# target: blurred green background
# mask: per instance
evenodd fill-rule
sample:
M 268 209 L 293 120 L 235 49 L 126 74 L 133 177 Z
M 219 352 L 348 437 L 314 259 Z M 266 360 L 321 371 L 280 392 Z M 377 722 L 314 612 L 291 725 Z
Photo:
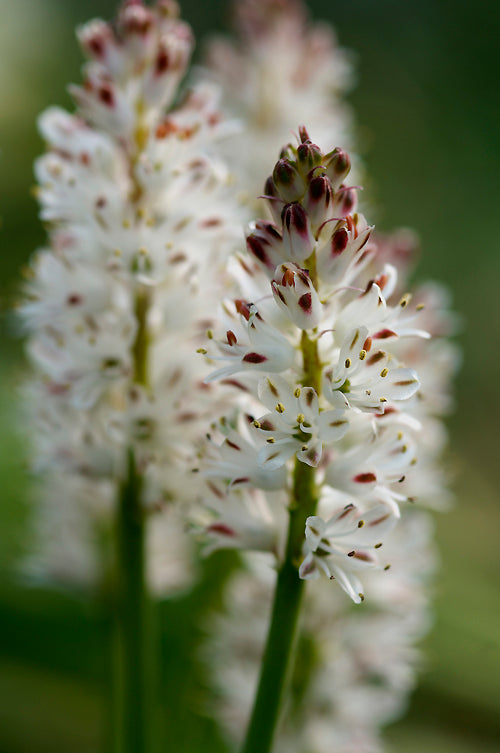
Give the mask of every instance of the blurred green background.
M 350 98 L 356 112 L 366 163 L 379 212 L 378 227 L 385 230 L 402 224 L 416 228 L 421 238 L 423 253 L 417 277 L 443 280 L 452 290 L 455 306 L 465 321 L 459 340 L 465 357 L 457 382 L 457 412 L 450 421 L 452 466 L 456 473 L 456 508 L 436 519 L 442 567 L 436 586 L 436 627 L 425 643 L 427 661 L 408 716 L 387 731 L 389 752 L 491 753 L 500 750 L 500 634 L 498 448 L 499 411 L 498 388 L 500 325 L 500 257 L 497 238 L 500 161 L 499 57 L 500 9 L 492 0 L 406 0 L 354 0 L 309 2 L 313 16 L 334 22 L 342 44 L 356 52 L 358 83 Z M 0 473 L 0 753 L 104 752 L 107 670 L 105 625 L 94 607 L 84 600 L 25 586 L 11 574 L 23 547 L 28 511 L 22 440 L 16 432 L 16 384 L 22 364 L 20 346 L 10 316 L 2 317 Z M 49 104 L 70 105 L 65 86 L 78 79 L 81 60 L 72 29 L 94 15 L 110 18 L 116 8 L 116 0 L 0 0 L 0 89 L 2 93 L 0 124 L 0 200 L 1 228 L 0 284 L 4 311 L 15 297 L 19 270 L 44 237 L 30 193 L 33 159 L 42 149 L 34 124 L 37 114 Z M 221 564 L 216 557 L 194 596 L 162 606 L 162 619 L 174 631 L 164 637 L 164 658 L 170 665 L 170 692 L 184 699 L 185 712 L 171 723 L 169 749 L 181 753 L 214 753 L 223 749 L 208 718 L 202 719 L 195 710 L 204 678 L 189 669 L 188 638 L 197 639 L 202 615 L 218 597 L 208 585 Z M 225 29 L 225 4 L 220 0 L 185 0 L 182 10 L 199 38 L 210 29 Z

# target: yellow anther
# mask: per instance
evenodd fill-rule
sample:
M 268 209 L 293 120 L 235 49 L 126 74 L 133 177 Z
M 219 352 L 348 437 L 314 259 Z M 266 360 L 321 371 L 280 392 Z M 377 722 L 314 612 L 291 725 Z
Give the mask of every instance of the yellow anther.
M 365 525 L 365 521 L 361 519 L 360 521 L 359 519 L 357 526 L 359 527 L 357 528 L 361 528 Z
M 128 219 L 124 219 L 122 224 L 124 229 L 128 229 L 131 227 L 131 223 Z
M 142 255 L 144 256 L 149 254 L 147 253 L 149 253 L 147 249 L 143 247 L 142 247 L 138 249 L 138 254 Z
M 345 363 L 345 368 L 350 368 L 352 364 L 352 362 L 350 358 L 346 358 Z
M 380 400 L 381 403 L 383 403 L 387 402 L 387 398 L 383 397 L 381 397 Z
M 207 354 L 207 350 L 206 349 L 201 347 L 202 348 L 198 348 L 196 352 L 202 354 Z
M 387 368 L 383 368 L 381 372 L 380 371 L 380 375 L 383 379 L 384 378 L 388 375 L 389 372 Z
M 139 207 L 136 212 L 137 216 L 139 219 L 143 219 L 145 216 L 146 212 L 144 208 L 143 207 Z
M 378 548 L 382 547 L 382 543 L 378 543 L 374 545 L 375 550 L 376 549 L 380 549 Z
M 307 445 L 303 445 L 301 449 L 303 452 L 307 451 L 308 447 Z
M 413 458 L 409 464 L 413 466 L 417 464 L 417 458 Z
M 405 444 L 404 444 L 401 449 L 402 454 L 403 453 L 406 453 L 408 449 L 408 446 Z
M 362 602 L 366 599 L 365 598 L 364 594 L 360 592 L 358 595 L 360 598 Z
M 366 358 L 367 352 L 368 351 L 364 350 L 365 349 L 361 350 L 359 354 L 359 358 L 360 360 L 364 360 Z
M 397 438 L 399 441 L 403 439 L 403 434 L 402 432 L 398 432 L 397 437 Z
M 254 420 L 253 423 L 254 427 L 258 429 L 262 428 L 261 427 L 261 423 L 257 420 Z
M 285 412 L 285 406 L 280 402 L 278 402 L 275 407 L 275 409 L 277 412 L 281 414 Z
M 267 439 L 267 443 L 272 444 L 276 442 L 274 441 L 276 441 L 274 437 L 271 437 Z
M 294 391 L 294 397 L 299 398 L 301 393 L 301 391 L 300 387 L 297 387 Z
M 213 331 L 210 329 L 208 329 L 206 333 L 207 338 L 211 340 L 213 339 L 214 335 L 213 336 Z
M 389 570 L 391 566 L 390 564 L 387 564 L 384 568 L 385 571 Z
M 416 310 L 419 311 L 423 310 L 425 308 L 425 304 L 424 303 L 420 303 L 416 306 Z
M 122 251 L 119 249 L 114 249 L 113 254 L 113 255 L 117 257 L 121 257 L 122 255 Z
M 304 414 L 301 413 L 297 415 L 297 424 L 301 424 L 305 421 L 305 417 Z
M 401 299 L 399 303 L 399 305 L 403 308 L 405 308 L 409 302 L 411 298 L 411 294 L 407 293 Z

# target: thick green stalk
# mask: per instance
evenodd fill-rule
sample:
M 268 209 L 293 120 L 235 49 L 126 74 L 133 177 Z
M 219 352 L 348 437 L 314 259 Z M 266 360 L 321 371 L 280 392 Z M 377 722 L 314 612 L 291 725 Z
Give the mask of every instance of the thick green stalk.
M 158 643 L 154 622 L 153 605 L 149 597 L 146 576 L 146 520 L 142 503 L 143 483 L 142 474 L 138 468 L 134 451 L 130 446 L 127 456 L 126 474 L 119 491 L 116 528 L 116 586 L 114 664 L 114 722 L 113 737 L 114 753 L 153 753 L 155 741 L 156 676 Z M 134 383 L 148 387 L 148 345 L 147 316 L 149 305 L 149 299 L 146 292 L 138 290 L 136 294 L 135 309 L 137 324 L 137 333 L 132 349 L 134 368 Z
M 305 583 L 298 577 L 298 569 L 301 559 L 306 520 L 311 515 L 315 514 L 317 503 L 317 492 L 315 480 L 316 469 L 296 460 L 289 512 L 289 528 L 285 558 L 278 572 L 272 615 L 255 702 L 242 753 L 270 753 L 284 695 L 287 687 L 292 664 L 301 604 Z M 303 331 L 301 345 L 303 359 L 303 383 L 316 389 L 319 395 L 320 367 L 316 342 Z
M 136 468 L 134 453 L 130 450 L 128 456 L 128 472 L 120 491 L 118 505 L 117 536 L 117 572 L 115 646 L 115 706 L 114 753 L 145 753 L 151 751 L 151 738 L 153 731 L 151 715 L 154 710 L 154 668 L 152 650 L 155 642 L 151 640 L 152 626 L 151 604 L 147 592 L 145 568 L 145 524 L 141 501 L 142 479 Z

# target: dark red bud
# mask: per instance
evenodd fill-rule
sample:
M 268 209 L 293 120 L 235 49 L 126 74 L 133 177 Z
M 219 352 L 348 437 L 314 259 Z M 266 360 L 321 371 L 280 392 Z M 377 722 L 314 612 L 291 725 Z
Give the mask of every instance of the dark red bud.
M 333 210 L 337 216 L 339 215 L 344 217 L 353 213 L 357 205 L 357 193 L 355 188 L 342 187 L 335 193 L 333 205 Z
M 273 180 L 280 196 L 285 202 L 291 202 L 299 200 L 303 196 L 306 187 L 305 182 L 295 166 L 287 159 L 280 159 L 276 164 L 273 173 Z
M 325 157 L 327 173 L 331 180 L 334 188 L 339 186 L 350 171 L 351 165 L 348 154 L 343 150 L 339 148 L 336 148 Z
M 264 248 L 264 241 L 254 235 L 249 235 L 246 240 L 247 250 L 253 255 L 263 264 L 269 268 L 273 268 L 272 264 Z
M 321 165 L 323 156 L 319 147 L 311 142 L 306 143 L 301 143 L 297 149 L 297 165 L 302 174 L 306 175 L 315 167 Z
M 299 136 L 301 140 L 301 144 L 306 142 L 311 140 L 310 139 L 309 135 L 305 126 L 299 126 Z
M 297 203 L 290 203 L 283 208 L 282 215 L 283 223 L 287 230 L 293 229 L 300 235 L 307 235 L 308 226 L 307 219 L 307 215 L 303 207 Z

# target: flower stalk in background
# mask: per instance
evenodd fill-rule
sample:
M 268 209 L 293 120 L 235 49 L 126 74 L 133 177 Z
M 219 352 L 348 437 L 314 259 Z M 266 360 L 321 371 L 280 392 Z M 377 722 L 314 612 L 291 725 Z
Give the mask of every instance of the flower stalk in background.
M 297 146 L 286 145 L 264 189 L 273 221 L 253 223 L 247 237 L 247 255 L 237 254 L 231 263 L 239 286 L 238 298 L 224 303 L 224 337 L 210 339 L 207 356 L 223 363 L 206 381 L 230 376 L 241 392 L 240 407 L 213 426 L 219 442 L 212 435 L 205 462 L 209 493 L 214 499 L 206 528 L 213 545 L 269 551 L 278 570 L 271 621 L 256 698 L 242 751 L 266 753 L 271 747 L 296 637 L 305 581 L 325 575 L 336 582 L 357 605 L 366 599 L 363 581 L 388 578 L 389 563 L 378 552 L 397 524 L 410 498 L 404 486 L 410 487 L 419 449 L 421 422 L 412 414 L 421 397 L 418 372 L 406 363 L 405 352 L 419 350 L 430 335 L 420 324 L 424 309 L 398 290 L 396 266 L 379 259 L 381 252 L 371 237 L 371 228 L 356 210 L 356 190 L 344 183 L 351 161 L 341 148 L 325 153 L 309 139 L 307 131 L 301 127 Z
M 339 46 L 334 30 L 326 23 L 310 22 L 307 6 L 299 0 L 235 0 L 232 4 L 233 38 L 214 37 L 210 41 L 205 59 L 206 75 L 220 83 L 227 109 L 241 121 L 241 131 L 225 142 L 224 151 L 237 176 L 245 176 L 240 185 L 252 201 L 260 193 L 270 165 L 275 159 L 276 149 L 290 138 L 290 130 L 307 118 L 311 137 L 315 143 L 335 143 L 350 149 L 353 142 L 353 125 L 350 110 L 343 97 L 352 84 L 352 68 L 349 54 Z
M 176 505 L 192 501 L 198 480 L 188 473 L 206 408 L 197 385 L 201 380 L 201 365 L 195 354 L 197 339 L 210 323 L 210 302 L 220 264 L 232 242 L 236 208 L 232 203 L 227 172 L 214 156 L 216 140 L 223 134 L 215 87 L 200 85 L 178 98 L 193 47 L 192 30 L 179 18 L 176 2 L 160 0 L 150 8 L 138 0 L 125 1 L 114 25 L 96 19 L 78 30 L 79 39 L 88 59 L 82 85 L 70 89 L 77 108 L 74 115 L 52 107 L 41 116 L 40 129 L 49 149 L 36 163 L 41 216 L 49 230 L 49 246 L 39 252 L 29 271 L 21 313 L 29 333 L 28 351 L 35 371 L 26 388 L 34 427 L 34 468 L 42 473 L 37 552 L 28 563 L 32 574 L 73 584 L 94 582 L 110 594 L 116 620 L 114 746 L 121 753 L 149 750 L 153 740 L 158 643 L 152 618 L 151 590 L 165 594 L 189 579 L 189 558 Z

